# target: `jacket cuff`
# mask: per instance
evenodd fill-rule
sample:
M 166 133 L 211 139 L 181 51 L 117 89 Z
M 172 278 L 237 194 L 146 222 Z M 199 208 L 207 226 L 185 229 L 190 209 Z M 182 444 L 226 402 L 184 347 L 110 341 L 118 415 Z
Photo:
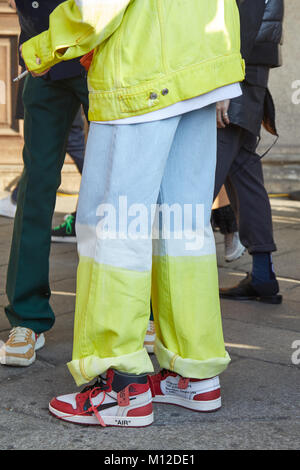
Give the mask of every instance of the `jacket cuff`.
M 37 73 L 41 73 L 45 71 L 61 61 L 61 59 L 56 56 L 54 51 L 52 50 L 49 31 L 47 30 L 40 34 L 23 43 L 22 46 L 22 56 L 28 70 Z

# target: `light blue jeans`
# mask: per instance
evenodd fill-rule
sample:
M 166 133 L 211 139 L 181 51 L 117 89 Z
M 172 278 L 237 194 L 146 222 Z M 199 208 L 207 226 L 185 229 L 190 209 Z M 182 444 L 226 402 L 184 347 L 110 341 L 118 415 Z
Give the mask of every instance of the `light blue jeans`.
M 138 374 L 153 371 L 152 363 L 142 345 L 149 318 L 150 296 L 152 300 L 156 331 L 155 352 L 161 366 L 187 377 L 203 378 L 212 377 L 225 369 L 230 359 L 225 350 L 221 322 L 214 238 L 210 224 L 216 161 L 216 117 L 215 104 L 202 109 L 156 122 L 126 125 L 103 125 L 91 122 L 87 145 L 76 222 L 79 256 L 73 359 L 68 366 L 78 385 L 87 382 L 111 367 L 130 373 Z M 171 209 L 168 238 L 159 228 L 157 237 L 151 239 L 153 207 L 157 202 Z M 195 206 L 202 206 L 199 215 L 194 209 L 184 221 L 188 236 L 180 239 L 180 227 L 176 218 Z M 190 243 L 192 235 L 202 231 L 201 243 Z M 134 238 L 132 228 L 141 235 Z M 197 218 L 201 218 L 200 231 Z

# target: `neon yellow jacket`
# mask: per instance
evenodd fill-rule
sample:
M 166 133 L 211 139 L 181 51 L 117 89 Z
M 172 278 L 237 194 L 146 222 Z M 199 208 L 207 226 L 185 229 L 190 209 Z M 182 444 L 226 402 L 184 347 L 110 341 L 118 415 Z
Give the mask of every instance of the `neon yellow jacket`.
M 59 62 L 82 56 L 95 48 L 94 58 L 88 75 L 90 99 L 89 119 L 99 121 L 112 120 L 144 114 L 205 93 L 215 89 L 244 79 L 244 63 L 240 54 L 240 42 L 239 15 L 235 0 L 68 0 L 57 7 L 50 16 L 49 29 L 23 44 L 22 52 L 26 64 L 29 70 L 39 73 Z

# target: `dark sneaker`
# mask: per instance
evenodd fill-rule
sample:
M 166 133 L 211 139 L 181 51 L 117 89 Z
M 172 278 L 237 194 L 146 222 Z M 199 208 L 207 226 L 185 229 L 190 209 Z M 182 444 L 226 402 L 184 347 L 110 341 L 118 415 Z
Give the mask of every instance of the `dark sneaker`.
M 74 214 L 69 214 L 65 216 L 64 221 L 62 224 L 52 229 L 51 236 L 51 241 L 54 242 L 72 243 L 76 243 L 75 220 L 76 222 L 76 212 L 72 213 Z
M 161 403 L 177 405 L 194 411 L 203 412 L 210 412 L 218 410 L 221 406 L 221 397 L 219 377 L 208 378 L 210 379 L 201 379 L 185 378 L 173 372 L 167 370 L 163 370 L 155 375 L 149 377 L 150 384 L 154 403 Z
M 220 288 L 219 292 L 221 298 L 241 301 L 246 300 L 253 300 L 260 301 L 265 303 L 274 304 L 282 304 L 282 296 L 278 294 L 279 290 L 279 286 L 276 279 L 260 283 L 254 283 L 251 274 L 248 273 L 246 278 L 242 280 L 239 284 L 233 287 L 229 288 Z
M 132 375 L 109 369 L 107 372 L 106 377 L 100 376 L 95 383 L 84 388 L 82 392 L 57 397 L 52 400 L 49 405 L 50 412 L 55 416 L 63 420 L 79 424 L 109 426 L 132 427 L 142 427 L 150 425 L 153 421 L 152 396 L 147 375 Z

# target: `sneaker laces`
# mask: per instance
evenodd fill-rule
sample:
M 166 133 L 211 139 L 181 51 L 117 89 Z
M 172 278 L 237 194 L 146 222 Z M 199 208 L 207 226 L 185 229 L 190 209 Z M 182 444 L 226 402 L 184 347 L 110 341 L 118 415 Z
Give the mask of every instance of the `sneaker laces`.
M 13 344 L 17 343 L 26 342 L 31 334 L 29 329 L 24 327 L 15 327 L 10 331 L 9 336 L 8 343 Z
M 58 226 L 53 229 L 55 231 L 59 230 L 61 228 L 66 228 L 66 233 L 70 235 L 71 233 L 72 235 L 73 224 L 75 220 L 75 216 L 72 214 L 68 214 L 70 215 L 65 216 L 65 220 L 62 224 Z
M 98 410 L 101 406 L 106 398 L 106 394 L 107 390 L 110 390 L 110 385 L 108 382 L 107 378 L 103 376 L 99 376 L 95 382 L 95 383 L 87 386 L 79 393 L 80 397 L 80 402 L 85 401 L 87 397 L 89 401 L 90 407 L 82 412 L 75 414 L 77 416 L 83 415 L 87 413 L 94 413 L 99 422 L 101 426 L 106 427 L 106 425 Z M 103 396 L 100 403 L 96 407 L 91 400 L 96 396 L 102 392 Z M 65 417 L 70 417 L 75 416 L 73 415 L 65 415 Z

